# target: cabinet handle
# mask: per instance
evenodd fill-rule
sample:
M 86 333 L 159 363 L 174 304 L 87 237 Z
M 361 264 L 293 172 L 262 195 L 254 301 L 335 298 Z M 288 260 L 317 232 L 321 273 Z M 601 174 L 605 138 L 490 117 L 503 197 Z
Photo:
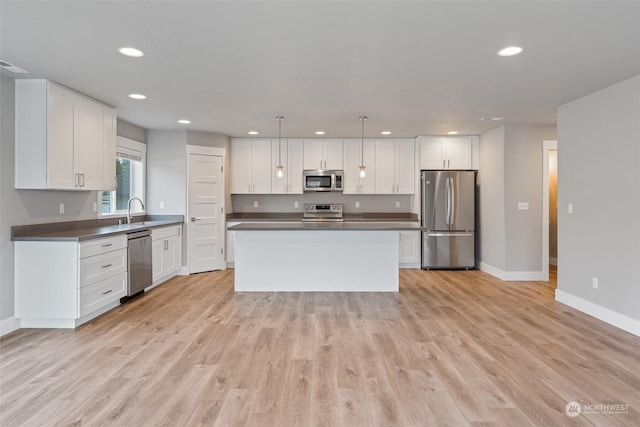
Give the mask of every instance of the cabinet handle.
M 81 186 L 84 187 L 85 185 L 85 175 L 83 172 L 81 175 Z
M 107 268 L 112 266 L 111 262 L 110 264 L 102 265 L 101 268 Z
M 168 250 L 168 240 L 165 240 L 164 243 L 164 250 Z
M 447 160 L 443 159 L 443 169 L 446 168 L 446 161 Z
M 107 291 L 102 293 L 102 295 L 106 295 L 112 292 L 111 288 L 110 290 Z
M 104 244 L 100 246 L 104 248 L 109 247 L 113 245 L 110 243 L 108 244 Z
M 447 167 L 450 168 L 450 160 L 447 160 Z

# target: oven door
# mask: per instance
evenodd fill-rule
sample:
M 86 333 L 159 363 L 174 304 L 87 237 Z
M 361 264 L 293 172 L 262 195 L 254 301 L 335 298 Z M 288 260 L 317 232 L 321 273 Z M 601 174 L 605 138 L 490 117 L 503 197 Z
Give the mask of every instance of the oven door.
M 305 171 L 303 177 L 304 175 L 304 192 L 313 192 L 332 191 L 333 187 L 333 174 L 328 174 L 322 173 L 315 171 Z

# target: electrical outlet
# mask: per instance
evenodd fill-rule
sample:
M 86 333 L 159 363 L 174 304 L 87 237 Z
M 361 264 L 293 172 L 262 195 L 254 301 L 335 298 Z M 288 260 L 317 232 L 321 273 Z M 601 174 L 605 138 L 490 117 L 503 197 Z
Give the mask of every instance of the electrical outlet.
M 400 208 L 400 201 L 396 201 L 395 203 L 395 207 L 398 208 Z
M 598 289 L 599 285 L 599 282 L 597 277 L 593 277 L 592 280 L 592 285 L 593 289 Z
M 59 214 L 63 215 L 65 211 L 65 207 L 64 203 L 59 203 Z
M 162 200 L 159 204 L 159 209 L 165 209 L 165 202 L 163 201 Z
M 97 212 L 97 202 L 93 202 L 93 208 L 92 206 L 93 212 Z
M 259 206 L 259 205 L 258 201 L 254 201 L 253 203 L 253 207 L 256 208 L 260 207 Z
M 568 215 L 569 214 L 573 214 L 574 210 L 573 205 L 573 203 L 568 203 L 567 208 Z
M 357 201 L 355 203 L 355 208 L 360 208 L 360 203 L 361 202 Z
M 296 201 L 294 203 L 294 208 L 299 208 L 299 203 L 300 202 Z

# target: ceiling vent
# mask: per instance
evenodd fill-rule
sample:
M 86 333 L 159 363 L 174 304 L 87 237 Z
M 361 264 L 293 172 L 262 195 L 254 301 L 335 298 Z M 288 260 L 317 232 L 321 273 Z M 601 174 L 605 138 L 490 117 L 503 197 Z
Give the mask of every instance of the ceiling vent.
M 13 73 L 29 73 L 29 72 L 23 69 L 3 60 L 0 60 L 0 68 L 7 70 Z

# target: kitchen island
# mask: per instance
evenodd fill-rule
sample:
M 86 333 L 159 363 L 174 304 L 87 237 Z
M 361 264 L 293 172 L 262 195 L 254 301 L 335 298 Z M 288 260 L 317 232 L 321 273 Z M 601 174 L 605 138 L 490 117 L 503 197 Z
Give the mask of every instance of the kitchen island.
M 420 230 L 419 222 L 284 222 L 280 223 L 242 223 L 228 228 L 236 233 L 235 252 L 235 291 L 304 291 L 395 292 L 399 290 L 398 252 L 399 232 L 403 230 Z

